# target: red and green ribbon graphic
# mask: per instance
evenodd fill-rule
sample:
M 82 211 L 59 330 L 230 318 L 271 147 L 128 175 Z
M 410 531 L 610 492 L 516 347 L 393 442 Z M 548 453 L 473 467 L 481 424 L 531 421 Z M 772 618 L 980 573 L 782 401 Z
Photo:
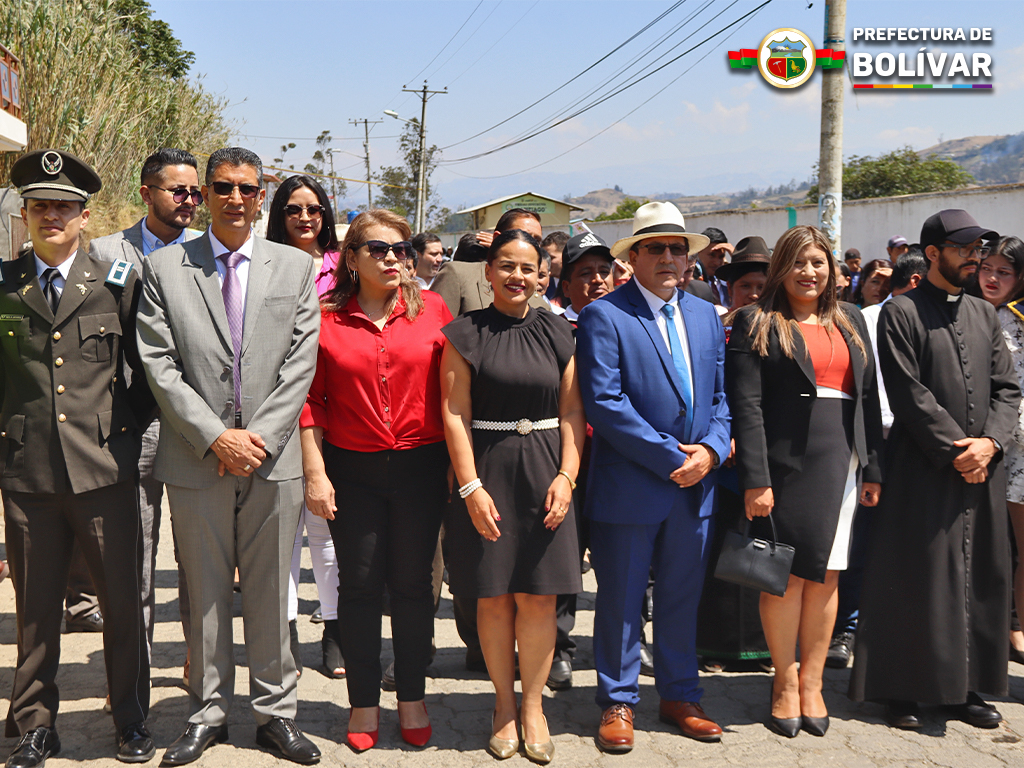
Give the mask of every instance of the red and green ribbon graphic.
M 750 69 L 757 65 L 758 53 L 756 49 L 741 49 L 740 51 L 728 51 L 728 59 L 731 69 Z M 825 69 L 841 69 L 845 60 L 845 51 L 838 51 L 830 49 L 817 49 L 815 53 L 817 65 Z

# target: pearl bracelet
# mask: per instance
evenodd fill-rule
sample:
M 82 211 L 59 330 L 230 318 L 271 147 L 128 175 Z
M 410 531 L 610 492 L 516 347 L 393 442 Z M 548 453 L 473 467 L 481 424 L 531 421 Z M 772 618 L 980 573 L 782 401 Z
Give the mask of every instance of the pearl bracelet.
M 475 479 L 460 487 L 458 491 L 460 498 L 465 499 L 476 490 L 482 487 L 482 481 L 478 478 Z

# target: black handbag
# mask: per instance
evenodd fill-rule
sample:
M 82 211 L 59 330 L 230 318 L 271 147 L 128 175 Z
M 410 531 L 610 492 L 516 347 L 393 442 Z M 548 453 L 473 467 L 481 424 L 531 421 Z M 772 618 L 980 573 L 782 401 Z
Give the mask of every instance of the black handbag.
M 794 547 L 778 542 L 774 520 L 769 513 L 768 518 L 772 527 L 772 540 L 768 541 L 750 537 L 751 522 L 746 520 L 742 530 L 731 530 L 726 533 L 714 573 L 716 578 L 745 587 L 781 597 L 785 594 L 795 552 Z

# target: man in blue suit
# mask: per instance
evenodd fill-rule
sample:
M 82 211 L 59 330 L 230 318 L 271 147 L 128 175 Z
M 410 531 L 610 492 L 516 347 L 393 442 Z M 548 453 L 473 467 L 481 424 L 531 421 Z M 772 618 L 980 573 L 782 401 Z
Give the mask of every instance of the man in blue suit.
M 708 244 L 708 237 L 685 231 L 683 216 L 672 203 L 656 202 L 639 207 L 633 222 L 633 235 L 614 243 L 612 255 L 627 254 L 635 275 L 629 283 L 587 306 L 578 317 L 578 365 L 586 413 L 594 433 L 585 515 L 590 519 L 592 562 L 599 585 L 595 607 L 594 650 L 598 681 L 597 701 L 603 712 L 597 743 L 608 752 L 626 752 L 633 747 L 633 708 L 639 700 L 640 642 L 639 612 L 652 565 L 655 578 L 653 630 L 656 687 L 661 697 L 660 720 L 677 725 L 685 735 L 703 741 L 720 741 L 721 729 L 701 710 L 696 649 L 696 619 L 710 544 L 715 483 L 713 472 L 730 452 L 730 416 L 724 393 L 724 331 L 713 306 L 678 289 L 689 259 Z

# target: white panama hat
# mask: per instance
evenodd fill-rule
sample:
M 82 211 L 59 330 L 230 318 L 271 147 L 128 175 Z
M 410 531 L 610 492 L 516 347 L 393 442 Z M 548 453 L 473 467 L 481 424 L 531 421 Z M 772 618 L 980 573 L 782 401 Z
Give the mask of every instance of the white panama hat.
M 710 244 L 710 239 L 702 234 L 686 232 L 683 215 L 675 205 L 669 202 L 658 201 L 645 204 L 637 209 L 633 221 L 633 235 L 616 241 L 611 250 L 612 256 L 617 257 L 628 251 L 633 244 L 645 239 L 649 239 L 661 236 L 671 236 L 686 237 L 689 247 L 689 254 L 692 255 L 702 250 Z

